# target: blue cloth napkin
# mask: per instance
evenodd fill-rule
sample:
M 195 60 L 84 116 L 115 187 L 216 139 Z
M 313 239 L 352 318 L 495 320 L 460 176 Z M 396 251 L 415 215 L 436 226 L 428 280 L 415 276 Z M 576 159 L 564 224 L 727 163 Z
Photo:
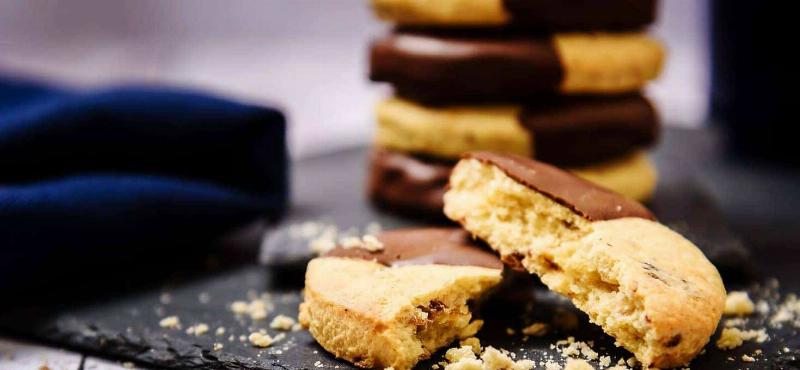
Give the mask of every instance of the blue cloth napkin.
M 74 91 L 32 82 L 7 79 L 0 76 L 0 280 L 11 271 L 23 269 L 54 252 L 80 253 L 95 248 L 146 248 L 150 244 L 206 242 L 259 217 L 277 216 L 286 208 L 288 195 L 286 129 L 284 116 L 275 109 L 242 104 L 188 91 L 146 87 L 127 87 L 90 91 Z

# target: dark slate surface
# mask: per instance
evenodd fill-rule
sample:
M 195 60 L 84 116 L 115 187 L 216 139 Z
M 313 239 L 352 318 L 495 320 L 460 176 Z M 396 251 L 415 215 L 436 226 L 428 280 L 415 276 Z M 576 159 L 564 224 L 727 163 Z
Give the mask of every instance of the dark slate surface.
M 0 332 L 54 344 L 113 359 L 131 360 L 142 366 L 174 368 L 230 369 L 316 369 L 317 360 L 324 367 L 352 367 L 331 357 L 304 331 L 286 332 L 286 338 L 268 349 L 256 349 L 238 338 L 262 327 L 274 336 L 277 332 L 268 328 L 269 320 L 279 312 L 296 318 L 304 264 L 308 255 L 305 242 L 288 239 L 285 226 L 309 220 L 335 222 L 340 228 L 359 227 L 378 221 L 385 228 L 413 225 L 414 221 L 376 212 L 365 201 L 362 193 L 364 174 L 364 148 L 301 161 L 294 166 L 294 208 L 280 225 L 253 225 L 247 232 L 225 242 L 189 248 L 147 248 L 164 252 L 139 257 L 120 251 L 116 257 L 59 267 L 70 272 L 57 279 L 32 286 L 17 295 L 5 297 L 0 317 Z M 769 242 L 757 245 L 758 235 L 742 239 L 733 234 L 707 190 L 709 182 L 737 181 L 737 176 L 718 170 L 716 137 L 704 131 L 669 130 L 656 156 L 662 179 L 652 207 L 662 221 L 684 233 L 704 249 L 721 270 L 729 289 L 749 286 L 770 276 L 779 277 L 783 291 L 797 291 L 797 249 L 777 242 L 778 234 L 763 235 Z M 484 345 L 506 348 L 521 356 L 536 359 L 554 356 L 550 344 L 571 334 L 578 340 L 595 340 L 595 349 L 615 360 L 631 355 L 613 347 L 613 340 L 589 323 L 569 303 L 543 289 L 533 278 L 521 277 L 532 281 L 523 288 L 502 290 L 483 311 L 487 323 L 479 335 Z M 794 357 L 800 344 L 796 330 L 789 326 L 770 330 L 771 341 L 762 344 L 748 343 L 735 350 L 722 352 L 710 345 L 706 353 L 693 362 L 692 369 L 747 368 L 751 369 L 800 368 Z M 528 338 L 506 334 L 506 327 L 517 328 L 534 321 L 548 321 L 555 314 L 574 311 L 581 322 L 576 331 L 556 331 L 543 338 Z M 237 317 L 228 309 L 231 302 L 267 292 L 276 308 L 263 323 Z M 179 316 L 184 327 L 201 322 L 210 325 L 210 331 L 201 337 L 158 327 L 160 318 L 171 315 Z M 741 354 L 752 354 L 756 347 L 765 352 L 754 364 L 740 362 Z M 264 255 L 256 257 L 262 229 L 269 229 Z M 780 244 L 784 255 L 764 257 L 772 251 L 764 248 Z M 747 327 L 762 327 L 764 317 L 753 317 Z M 750 255 L 743 240 L 761 249 Z M 426 368 L 440 359 L 441 353 L 419 367 Z M 227 332 L 219 337 L 213 332 L 221 325 Z M 225 345 L 221 351 L 212 351 L 215 341 Z M 755 296 L 764 294 L 764 289 L 752 287 Z M 531 301 L 537 309 L 525 311 Z

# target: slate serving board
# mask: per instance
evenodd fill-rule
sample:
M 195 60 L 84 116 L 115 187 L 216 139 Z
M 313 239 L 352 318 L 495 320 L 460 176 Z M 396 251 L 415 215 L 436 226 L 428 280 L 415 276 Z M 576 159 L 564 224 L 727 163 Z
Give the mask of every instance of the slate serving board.
M 147 248 L 161 252 L 132 260 L 127 255 L 101 263 L 75 265 L 70 279 L 53 281 L 22 297 L 7 297 L 0 312 L 0 332 L 57 345 L 108 358 L 131 361 L 142 367 L 217 369 L 286 369 L 353 368 L 345 362 L 336 360 L 317 345 L 306 331 L 288 331 L 285 338 L 268 349 L 257 349 L 239 337 L 264 328 L 273 336 L 279 332 L 268 327 L 270 319 L 280 313 L 296 318 L 305 261 L 310 256 L 305 242 L 285 237 L 289 226 L 311 220 L 334 223 L 341 229 L 353 227 L 362 228 L 375 221 L 385 228 L 413 225 L 417 222 L 379 212 L 369 206 L 363 196 L 365 148 L 343 151 L 297 162 L 293 171 L 294 209 L 278 224 L 256 224 L 238 238 L 189 249 Z M 684 233 L 704 249 L 721 270 L 729 288 L 751 287 L 754 295 L 770 297 L 778 288 L 767 289 L 752 285 L 773 274 L 790 283 L 784 289 L 797 289 L 794 271 L 769 270 L 769 266 L 756 265 L 741 240 L 732 234 L 714 203 L 697 180 L 715 153 L 708 153 L 711 137 L 684 130 L 669 130 L 655 156 L 662 178 L 651 207 L 662 221 Z M 616 360 L 631 355 L 613 346 L 613 341 L 564 300 L 546 290 L 532 277 L 528 288 L 500 292 L 482 311 L 487 323 L 479 334 L 483 344 L 508 349 L 520 358 L 564 360 L 550 347 L 556 341 L 573 335 L 577 340 L 594 341 L 597 351 Z M 800 339 L 791 325 L 770 331 L 771 340 L 763 344 L 750 343 L 731 351 L 720 351 L 712 345 L 691 366 L 696 369 L 797 369 Z M 507 328 L 519 328 L 534 321 L 549 322 L 552 315 L 574 312 L 580 321 L 576 330 L 557 330 L 541 338 L 508 335 Z M 264 322 L 234 316 L 229 306 L 232 301 L 244 300 L 267 293 L 274 308 Z M 193 324 L 205 322 L 211 329 L 200 337 L 178 330 L 159 327 L 159 320 L 172 314 L 179 317 L 184 329 Z M 741 363 L 741 354 L 752 354 L 757 347 L 764 352 L 755 363 Z M 441 352 L 418 366 L 424 369 L 441 360 Z M 767 316 L 751 318 L 748 327 L 759 328 Z M 262 232 L 268 235 L 259 254 Z M 225 328 L 225 335 L 215 335 L 217 327 Z M 213 351 L 214 342 L 224 347 Z

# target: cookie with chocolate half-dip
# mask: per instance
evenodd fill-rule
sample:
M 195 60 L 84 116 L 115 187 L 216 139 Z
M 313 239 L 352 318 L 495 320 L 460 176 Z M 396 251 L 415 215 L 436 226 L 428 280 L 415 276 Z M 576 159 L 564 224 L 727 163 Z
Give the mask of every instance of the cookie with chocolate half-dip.
M 650 146 L 656 142 L 660 128 L 657 115 L 648 100 L 639 94 L 608 97 L 552 97 L 530 102 L 524 106 L 510 105 L 463 105 L 429 106 L 398 98 L 390 98 L 379 103 L 376 110 L 377 126 L 375 137 L 376 145 L 394 150 L 456 161 L 462 153 L 473 151 L 496 151 L 535 157 L 542 161 L 562 166 L 586 166 L 621 157 Z
M 529 100 L 539 94 L 556 92 L 568 94 L 612 94 L 637 91 L 659 74 L 664 57 L 664 50 L 659 42 L 642 33 L 559 33 L 552 35 L 532 35 L 500 30 L 440 31 L 399 30 L 373 42 L 370 54 L 370 78 L 374 81 L 391 83 L 398 93 L 420 101 L 445 103 L 469 101 L 514 101 Z
M 470 302 L 478 301 L 501 282 L 503 265 L 496 255 L 476 243 L 467 232 L 458 228 L 423 228 L 387 231 L 380 234 L 366 246 L 340 246 L 308 263 L 303 302 L 300 306 L 299 320 L 321 346 L 335 356 L 367 368 L 393 368 L 398 370 L 411 369 L 419 360 L 428 358 L 433 352 L 457 339 L 472 336 L 482 327 L 482 321 L 474 318 Z
M 718 271 L 694 244 L 663 225 L 642 205 L 549 165 L 523 157 L 484 152 L 466 154 L 453 170 L 445 197 L 445 214 L 462 225 L 469 232 L 485 241 L 512 265 L 520 265 L 536 275 L 552 290 L 566 296 L 623 347 L 632 352 L 643 365 L 664 368 L 686 365 L 701 351 L 717 327 L 724 305 L 726 293 Z
M 367 196 L 376 206 L 395 213 L 416 217 L 427 218 L 434 220 L 446 220 L 443 213 L 443 196 L 454 161 L 439 160 L 419 157 L 404 153 L 380 148 L 376 148 L 369 154 L 369 162 L 367 184 Z
M 370 153 L 367 184 L 367 196 L 377 206 L 388 211 L 417 218 L 424 218 L 434 221 L 446 219 L 443 213 L 444 202 L 443 197 L 450 173 L 455 161 L 436 160 L 381 148 L 376 148 Z M 655 168 L 644 152 L 635 152 L 620 158 L 584 166 L 572 167 L 566 169 L 579 176 L 636 200 L 646 200 L 651 197 L 656 185 L 657 177 Z
M 589 29 L 604 29 L 637 28 L 653 23 L 658 3 L 654 0 L 609 0 L 597 1 L 575 0 L 387 0 L 372 0 L 372 5 L 375 12 L 381 19 L 399 24 L 445 27 L 472 26 L 496 26 L 512 24 L 518 26 L 539 29 Z

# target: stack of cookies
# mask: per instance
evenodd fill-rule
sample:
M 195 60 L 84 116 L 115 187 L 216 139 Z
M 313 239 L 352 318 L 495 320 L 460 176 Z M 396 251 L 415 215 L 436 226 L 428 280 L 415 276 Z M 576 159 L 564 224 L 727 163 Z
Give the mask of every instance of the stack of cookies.
M 370 79 L 391 84 L 396 95 L 378 104 L 375 146 L 370 158 L 368 193 L 374 204 L 410 215 L 441 216 L 443 196 L 451 168 L 463 153 L 484 150 L 520 155 L 553 164 L 635 200 L 645 201 L 652 195 L 656 184 L 656 171 L 644 151 L 657 140 L 659 126 L 656 111 L 639 90 L 658 75 L 665 55 L 662 45 L 642 32 L 655 18 L 656 0 L 609 0 L 605 1 L 561 0 L 371 0 L 377 16 L 395 25 L 391 33 L 375 41 L 370 50 Z

